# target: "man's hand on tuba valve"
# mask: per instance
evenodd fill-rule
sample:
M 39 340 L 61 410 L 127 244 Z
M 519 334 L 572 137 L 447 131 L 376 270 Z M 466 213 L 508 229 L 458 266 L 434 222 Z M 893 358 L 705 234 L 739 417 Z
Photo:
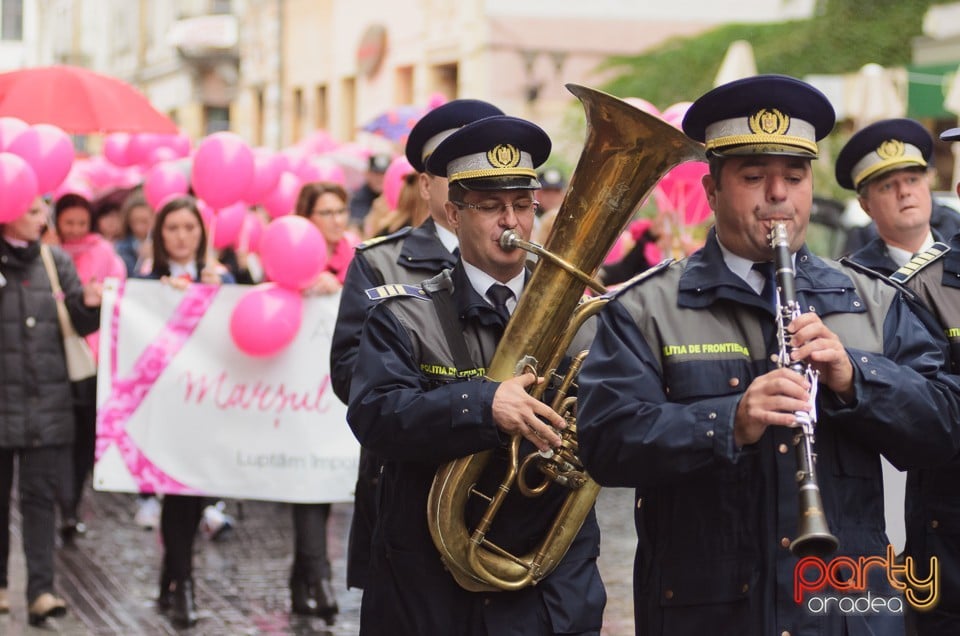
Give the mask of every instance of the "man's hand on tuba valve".
M 544 378 L 538 378 L 532 373 L 526 373 L 501 382 L 494 395 L 492 413 L 495 423 L 500 430 L 510 436 L 519 435 L 527 439 L 541 451 L 546 451 L 560 446 L 561 439 L 557 431 L 566 428 L 565 420 L 546 404 L 528 394 L 527 390 L 531 385 L 543 383 Z

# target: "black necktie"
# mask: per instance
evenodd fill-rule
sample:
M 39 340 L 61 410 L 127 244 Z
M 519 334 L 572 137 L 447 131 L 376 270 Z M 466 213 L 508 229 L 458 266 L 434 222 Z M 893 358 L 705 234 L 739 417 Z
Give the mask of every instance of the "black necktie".
M 775 308 L 776 304 L 777 286 L 775 278 L 775 266 L 773 262 L 754 263 L 752 268 L 763 276 L 764 286 L 761 291 L 761 296 L 770 308 Z
M 507 286 L 500 284 L 492 284 L 485 294 L 492 302 L 495 310 L 502 318 L 505 324 L 509 321 L 510 313 L 506 304 L 508 300 L 514 297 L 512 290 Z

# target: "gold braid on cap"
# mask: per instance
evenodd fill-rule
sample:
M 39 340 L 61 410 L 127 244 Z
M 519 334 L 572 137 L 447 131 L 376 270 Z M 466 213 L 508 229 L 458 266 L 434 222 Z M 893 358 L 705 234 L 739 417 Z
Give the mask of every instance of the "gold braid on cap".
M 705 145 L 706 150 L 720 149 L 733 146 L 768 143 L 778 145 L 787 145 L 802 148 L 817 156 L 819 146 L 813 141 L 802 137 L 771 134 L 744 134 L 742 135 L 734 135 L 716 138 L 707 141 Z

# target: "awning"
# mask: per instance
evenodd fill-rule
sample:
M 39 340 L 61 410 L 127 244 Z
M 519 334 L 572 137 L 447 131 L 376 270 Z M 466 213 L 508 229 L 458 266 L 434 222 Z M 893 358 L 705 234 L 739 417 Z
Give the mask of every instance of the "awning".
M 946 109 L 944 102 L 957 71 L 960 61 L 946 64 L 922 65 L 908 65 L 908 90 L 907 117 L 918 119 L 926 118 L 941 119 L 952 119 L 957 116 Z

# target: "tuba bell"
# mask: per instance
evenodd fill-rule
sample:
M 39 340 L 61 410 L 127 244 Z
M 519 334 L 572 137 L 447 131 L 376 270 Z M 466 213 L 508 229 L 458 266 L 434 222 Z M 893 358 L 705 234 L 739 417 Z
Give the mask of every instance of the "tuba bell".
M 539 376 L 552 377 L 580 326 L 607 302 L 603 297 L 580 303 L 585 285 L 603 292 L 603 287 L 593 277 L 605 256 L 652 188 L 671 168 L 686 161 L 705 160 L 702 146 L 665 122 L 603 92 L 570 83 L 566 88 L 583 103 L 588 136 L 553 228 L 544 248 L 525 242 L 508 230 L 500 240 L 504 249 L 523 248 L 541 255 L 489 366 L 486 377 L 501 381 L 530 370 Z M 600 488 L 585 471 L 576 455 L 575 398 L 566 396 L 586 351 L 575 357 L 551 405 L 568 422 L 561 434 L 561 448 L 548 458 L 536 452 L 521 461 L 518 453 L 522 436 L 513 436 L 508 448 L 509 465 L 495 495 L 480 493 L 475 486 L 494 452 L 484 451 L 449 462 L 437 470 L 428 498 L 428 528 L 443 561 L 460 586 L 471 591 L 517 590 L 541 581 L 560 563 L 592 508 Z M 513 555 L 485 537 L 501 504 L 513 487 L 532 500 L 553 485 L 570 490 L 546 535 L 527 555 Z M 469 529 L 464 517 L 469 497 L 478 496 L 489 503 L 477 526 Z M 545 476 L 542 484 L 532 488 L 525 483 L 525 470 L 536 463 Z M 540 398 L 547 382 L 532 390 L 534 396 Z

